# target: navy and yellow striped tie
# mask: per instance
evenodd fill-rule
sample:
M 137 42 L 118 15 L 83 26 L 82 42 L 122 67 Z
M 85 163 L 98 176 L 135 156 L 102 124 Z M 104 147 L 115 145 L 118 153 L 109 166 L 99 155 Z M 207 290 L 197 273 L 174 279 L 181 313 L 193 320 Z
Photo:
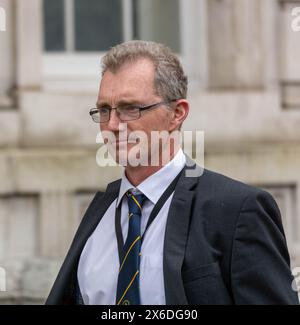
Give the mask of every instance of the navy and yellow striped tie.
M 129 190 L 126 194 L 127 195 L 129 212 L 128 214 L 129 222 L 127 239 L 123 247 L 123 253 L 119 270 L 117 290 L 116 301 L 116 305 L 139 305 L 140 303 L 139 281 L 140 263 L 141 237 L 141 232 L 140 228 L 141 222 L 141 214 L 142 206 L 146 198 L 145 194 L 137 194 L 133 195 Z

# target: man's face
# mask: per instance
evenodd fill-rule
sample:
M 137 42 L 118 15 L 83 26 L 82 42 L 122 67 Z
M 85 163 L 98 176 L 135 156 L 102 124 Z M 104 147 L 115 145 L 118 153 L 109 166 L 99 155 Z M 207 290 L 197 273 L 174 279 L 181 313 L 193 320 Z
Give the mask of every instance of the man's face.
M 121 104 L 148 105 L 163 101 L 163 99 L 156 94 L 154 88 L 154 67 L 151 61 L 146 59 L 141 59 L 134 63 L 126 64 L 115 73 L 110 71 L 106 71 L 101 81 L 97 104 L 100 106 L 107 105 L 105 106 L 116 107 Z M 116 145 L 116 159 L 118 163 L 120 156 L 126 150 L 130 155 L 130 151 L 137 143 L 132 143 L 117 141 L 122 138 L 122 128 L 119 130 L 120 123 L 127 123 L 127 137 L 134 131 L 142 131 L 147 135 L 148 141 L 148 150 L 146 147 L 148 158 L 150 154 L 151 131 L 170 131 L 172 124 L 170 123 L 172 119 L 172 111 L 163 105 L 159 107 L 141 112 L 141 117 L 136 120 L 123 122 L 119 119 L 115 110 L 111 110 L 110 121 L 100 124 L 101 131 L 109 131 L 114 133 L 117 143 L 112 145 Z

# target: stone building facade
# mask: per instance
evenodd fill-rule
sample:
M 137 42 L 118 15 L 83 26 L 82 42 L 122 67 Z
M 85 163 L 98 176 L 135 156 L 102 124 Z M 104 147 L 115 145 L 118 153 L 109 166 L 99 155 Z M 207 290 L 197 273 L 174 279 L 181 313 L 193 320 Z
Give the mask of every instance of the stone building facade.
M 83 4 L 76 0 L 58 0 L 51 3 L 62 3 L 64 12 L 62 25 L 65 31 L 65 44 L 57 51 L 51 40 L 51 32 L 58 40 L 61 34 L 54 28 L 55 20 L 47 23 L 46 0 L 0 0 L 2 27 L 5 15 L 5 29 L 0 31 L 0 258 L 1 275 L 5 274 L 5 291 L 0 291 L 0 303 L 43 303 L 48 293 L 82 216 L 95 191 L 105 190 L 107 183 L 121 176 L 121 168 L 97 167 L 96 160 L 98 126 L 91 122 L 88 111 L 95 103 L 100 77 L 100 58 L 103 53 L 101 49 L 85 51 L 95 45 L 83 43 L 87 35 L 74 35 L 74 30 L 79 33 L 72 13 L 77 12 Z M 265 188 L 272 193 L 280 206 L 293 266 L 300 265 L 300 33 L 297 29 L 298 24 L 296 7 L 300 7 L 300 1 L 290 0 L 192 0 L 152 1 L 152 7 L 148 7 L 145 1 L 137 11 L 135 0 L 115 0 L 122 22 L 120 40 L 128 40 L 138 36 L 159 41 L 167 40 L 179 53 L 190 80 L 189 99 L 191 103 L 190 115 L 184 126 L 183 130 L 203 130 L 205 134 L 205 167 L 253 185 Z M 168 30 L 165 17 L 172 12 L 173 27 Z M 114 1 L 97 0 L 103 4 L 102 12 L 118 12 L 103 10 Z M 156 23 L 150 12 L 161 14 Z M 84 16 L 80 26 L 85 27 Z M 49 45 L 44 41 L 49 36 Z M 0 278 L 2 290 L 4 280 Z M 117 34 L 110 37 L 117 39 Z M 135 20 L 138 11 L 139 19 Z

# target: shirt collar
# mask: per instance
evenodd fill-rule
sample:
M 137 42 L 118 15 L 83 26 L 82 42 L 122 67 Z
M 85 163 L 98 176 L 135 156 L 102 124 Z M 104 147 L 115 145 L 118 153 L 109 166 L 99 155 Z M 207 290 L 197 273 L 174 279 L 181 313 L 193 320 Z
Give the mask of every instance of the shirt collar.
M 124 195 L 128 190 L 132 189 L 137 192 L 141 192 L 154 204 L 156 204 L 158 200 L 170 184 L 180 172 L 184 166 L 186 162 L 186 158 L 181 148 L 180 148 L 172 160 L 155 173 L 147 178 L 135 188 L 127 178 L 124 171 L 122 177 L 120 189 L 117 201 L 117 207 L 120 203 Z

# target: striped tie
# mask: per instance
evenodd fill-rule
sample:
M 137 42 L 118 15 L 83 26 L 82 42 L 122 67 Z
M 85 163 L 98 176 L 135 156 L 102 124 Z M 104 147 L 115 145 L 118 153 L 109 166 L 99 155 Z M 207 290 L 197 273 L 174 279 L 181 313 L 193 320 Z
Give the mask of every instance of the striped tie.
M 141 221 L 141 212 L 143 203 L 147 197 L 143 194 L 137 194 L 133 195 L 129 190 L 126 194 L 127 195 L 129 212 L 128 214 L 129 222 L 128 233 L 126 241 L 123 247 L 123 252 L 122 261 L 120 265 L 118 279 L 116 302 L 117 305 L 140 305 L 139 280 L 140 252 L 141 246 L 141 233 L 140 229 Z

